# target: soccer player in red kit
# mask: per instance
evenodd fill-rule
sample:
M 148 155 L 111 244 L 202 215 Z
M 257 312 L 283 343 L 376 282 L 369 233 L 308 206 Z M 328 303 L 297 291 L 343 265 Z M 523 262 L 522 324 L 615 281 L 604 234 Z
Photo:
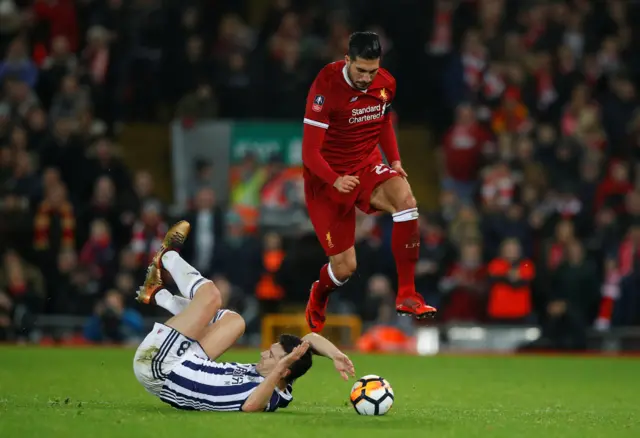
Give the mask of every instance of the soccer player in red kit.
M 324 325 L 329 294 L 347 281 L 356 269 L 355 238 L 355 207 L 369 214 L 378 211 L 390 212 L 393 216 L 392 248 L 398 275 L 397 312 L 421 318 L 433 316 L 437 309 L 427 305 L 415 289 L 414 276 L 415 266 L 418 259 L 420 242 L 417 206 L 401 163 L 396 139 L 389 111 L 396 92 L 396 82 L 392 75 L 380 66 L 381 48 L 378 35 L 371 32 L 355 32 L 349 39 L 349 52 L 344 61 L 334 62 L 324 67 L 314 81 L 308 95 L 304 121 L 302 156 L 304 167 L 305 197 L 309 215 L 317 236 L 330 260 L 321 268 L 319 279 L 312 286 L 306 309 L 306 317 L 311 330 L 319 333 Z M 384 153 L 391 166 L 384 163 L 378 144 Z

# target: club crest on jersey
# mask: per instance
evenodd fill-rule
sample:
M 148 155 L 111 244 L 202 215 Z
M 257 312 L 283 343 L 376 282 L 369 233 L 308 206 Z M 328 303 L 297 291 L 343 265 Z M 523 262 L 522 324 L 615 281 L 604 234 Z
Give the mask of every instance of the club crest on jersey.
M 384 101 L 382 102 L 387 102 L 388 98 L 388 96 L 387 92 L 385 88 L 384 88 L 380 90 L 380 98 Z
M 324 104 L 325 100 L 324 96 L 320 95 L 316 95 L 313 102 L 312 106 L 312 110 L 316 112 L 321 112 Z

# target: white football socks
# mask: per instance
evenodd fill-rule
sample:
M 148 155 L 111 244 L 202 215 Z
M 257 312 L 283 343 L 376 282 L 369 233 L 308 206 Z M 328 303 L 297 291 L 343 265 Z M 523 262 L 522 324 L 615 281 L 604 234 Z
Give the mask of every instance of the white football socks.
M 175 251 L 169 251 L 162 256 L 162 265 L 171 275 L 182 295 L 189 300 L 193 298 L 198 288 L 210 281 L 202 276 L 195 268 L 190 265 Z
M 165 289 L 163 289 L 156 293 L 155 297 L 156 304 L 161 307 L 170 312 L 171 314 L 176 315 L 180 313 L 189 305 L 190 301 L 189 299 L 179 296 L 175 296 Z

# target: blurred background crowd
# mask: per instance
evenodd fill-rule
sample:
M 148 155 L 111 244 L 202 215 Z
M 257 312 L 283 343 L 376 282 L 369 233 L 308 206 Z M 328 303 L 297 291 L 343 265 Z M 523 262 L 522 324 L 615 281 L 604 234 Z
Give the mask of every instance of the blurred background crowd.
M 398 122 L 426 125 L 436 134 L 440 189 L 439 208 L 421 216 L 422 247 L 416 274 L 418 291 L 441 311 L 437 321 L 542 326 L 541 346 L 584 348 L 586 329 L 640 325 L 640 278 L 636 272 L 640 239 L 640 112 L 636 112 L 640 65 L 640 2 L 632 0 L 393 0 L 218 0 L 214 1 L 142 0 L 0 0 L 0 339 L 38 340 L 37 314 L 87 316 L 83 337 L 92 341 L 124 342 L 143 335 L 143 316 L 165 315 L 161 310 L 136 305 L 135 290 L 169 223 L 186 217 L 194 226 L 185 255 L 196 267 L 216 281 L 228 305 L 244 314 L 250 334 L 258 334 L 263 313 L 300 309 L 325 257 L 309 227 L 299 195 L 290 207 L 302 216 L 293 238 L 282 234 L 273 216 L 266 215 L 250 228 L 207 182 L 214 171 L 210 163 L 199 163 L 196 171 L 202 183 L 193 187 L 190 211 L 173 213 L 154 191 L 160 176 L 144 168 L 128 168 L 120 157 L 118 138 L 122 126 L 130 122 L 167 123 L 173 119 L 301 119 L 308 87 L 322 65 L 343 58 L 352 30 L 376 30 L 383 41 L 383 63 L 398 79 L 398 94 L 394 105 Z M 393 310 L 395 269 L 390 249 L 391 219 L 359 216 L 357 233 L 358 273 L 331 301 L 331 312 L 359 314 L 367 323 L 410 330 L 410 321 L 397 319 Z M 261 170 L 248 158 L 247 170 L 263 173 L 260 200 L 269 202 L 285 171 L 276 157 Z

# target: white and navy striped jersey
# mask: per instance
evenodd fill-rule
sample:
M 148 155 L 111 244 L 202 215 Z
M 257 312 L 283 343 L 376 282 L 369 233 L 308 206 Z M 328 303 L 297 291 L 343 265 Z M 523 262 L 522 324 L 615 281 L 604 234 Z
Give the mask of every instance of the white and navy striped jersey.
M 161 400 L 179 409 L 205 411 L 238 411 L 250 395 L 264 379 L 256 370 L 256 364 L 219 363 L 193 355 L 189 355 L 178 365 L 174 368 L 165 380 L 160 396 Z M 289 384 L 283 392 L 277 387 L 264 411 L 272 412 L 279 408 L 285 408 L 292 400 L 292 388 Z

